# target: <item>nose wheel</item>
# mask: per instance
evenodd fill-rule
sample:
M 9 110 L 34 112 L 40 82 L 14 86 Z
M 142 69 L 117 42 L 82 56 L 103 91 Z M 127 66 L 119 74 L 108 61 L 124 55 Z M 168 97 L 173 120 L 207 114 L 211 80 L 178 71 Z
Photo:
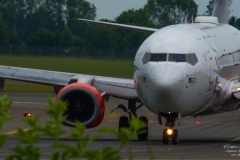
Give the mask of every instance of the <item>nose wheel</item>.
M 168 144 L 169 137 L 167 133 L 167 129 L 165 129 L 163 130 L 163 134 L 162 141 L 163 139 L 163 144 Z
M 178 130 L 176 129 L 173 130 L 172 143 L 174 144 L 178 144 Z
M 163 144 L 168 144 L 169 139 L 172 139 L 172 144 L 178 144 L 178 130 L 177 129 L 171 130 L 173 129 L 164 129 L 163 134 L 163 139 L 162 137 L 163 141 Z

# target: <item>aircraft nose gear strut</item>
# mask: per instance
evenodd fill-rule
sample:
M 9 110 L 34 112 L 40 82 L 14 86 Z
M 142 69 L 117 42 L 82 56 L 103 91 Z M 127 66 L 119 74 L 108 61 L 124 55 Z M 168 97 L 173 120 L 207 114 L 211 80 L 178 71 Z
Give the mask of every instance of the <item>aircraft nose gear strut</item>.
M 117 109 L 121 109 L 123 112 L 128 113 L 129 116 L 121 116 L 119 120 L 119 125 L 118 129 L 120 133 L 121 132 L 121 128 L 125 128 L 129 127 L 129 123 L 130 117 L 131 114 L 137 117 L 136 111 L 143 106 L 143 103 L 142 103 L 138 106 L 136 106 L 136 102 L 140 102 L 139 101 L 134 99 L 135 100 L 128 100 L 128 108 L 121 104 L 117 105 L 111 112 L 111 113 L 115 111 Z M 139 140 L 143 141 L 147 140 L 148 136 L 148 121 L 147 117 L 141 116 L 143 117 L 139 117 L 139 120 L 145 123 L 146 125 L 145 127 L 140 129 L 139 131 L 138 138 Z M 147 132 L 142 132 L 143 130 Z
M 173 129 L 175 125 L 175 121 L 176 119 L 179 125 L 180 125 L 181 114 L 179 113 L 172 113 L 168 112 L 170 113 L 159 113 L 158 116 L 159 124 L 162 125 L 161 117 L 164 117 L 166 119 L 166 123 L 165 126 L 169 129 L 164 129 L 163 131 L 163 135 L 162 140 L 163 138 L 163 144 L 168 144 L 168 140 L 171 139 L 173 144 L 177 144 L 178 142 L 178 131 L 177 129 Z

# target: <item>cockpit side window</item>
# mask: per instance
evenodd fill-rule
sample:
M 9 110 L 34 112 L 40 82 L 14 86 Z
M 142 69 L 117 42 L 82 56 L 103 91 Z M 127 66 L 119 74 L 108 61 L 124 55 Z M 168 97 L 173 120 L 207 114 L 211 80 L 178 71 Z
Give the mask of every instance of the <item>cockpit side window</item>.
M 150 58 L 151 58 L 151 54 L 147 52 L 146 52 L 144 56 L 143 57 L 142 61 L 144 65 L 149 62 Z
M 196 58 L 196 54 L 192 53 L 194 54 L 190 54 L 193 62 L 192 66 L 193 65 L 195 65 L 198 61 L 197 56 Z
M 195 54 L 194 53 L 192 54 L 188 54 L 187 57 L 187 62 L 192 65 L 195 65 L 198 61 L 198 60 Z
M 181 62 L 186 62 L 187 61 L 186 58 L 186 54 L 169 54 L 169 60 L 167 61 Z
M 187 57 L 187 62 L 192 65 L 194 65 L 194 64 L 191 54 L 188 54 Z

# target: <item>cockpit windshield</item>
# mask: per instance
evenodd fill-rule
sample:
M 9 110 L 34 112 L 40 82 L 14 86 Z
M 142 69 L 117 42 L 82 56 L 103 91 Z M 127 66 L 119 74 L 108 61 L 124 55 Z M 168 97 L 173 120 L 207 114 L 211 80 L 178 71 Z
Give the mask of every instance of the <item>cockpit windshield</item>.
M 149 53 L 145 53 L 145 54 L 142 60 L 143 64 L 145 64 L 149 62 L 149 61 L 152 62 L 160 62 L 167 61 L 167 54 L 161 54 Z
M 160 62 L 163 61 L 167 61 L 167 54 L 151 54 L 150 62 L 151 61 L 159 62 L 160 60 Z
M 186 54 L 169 54 L 169 58 L 168 61 L 181 62 L 186 62 L 187 61 L 186 58 Z
M 190 54 L 176 54 L 168 53 L 170 54 L 164 53 L 148 53 L 147 51 L 143 57 L 142 61 L 144 65 L 149 62 L 163 62 L 167 61 L 172 62 L 184 62 L 188 63 L 192 65 L 195 65 L 198 61 L 196 54 L 192 53 Z

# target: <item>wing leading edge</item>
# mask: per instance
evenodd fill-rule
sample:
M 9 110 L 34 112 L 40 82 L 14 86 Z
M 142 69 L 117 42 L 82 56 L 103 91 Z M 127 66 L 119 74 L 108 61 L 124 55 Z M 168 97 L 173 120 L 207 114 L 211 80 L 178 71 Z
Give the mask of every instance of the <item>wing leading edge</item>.
M 130 25 L 119 24 L 115 23 L 105 22 L 92 20 L 82 19 L 78 18 L 80 19 L 77 20 L 90 23 L 94 23 L 103 25 L 112 26 L 116 27 L 130 30 L 143 32 L 148 33 L 153 33 L 159 30 L 159 29 L 154 28 L 142 27 Z
M 39 84 L 47 85 L 55 87 L 62 87 L 66 86 L 71 83 L 84 83 L 89 84 L 93 86 L 97 89 L 102 92 L 106 92 L 106 95 L 113 96 L 118 98 L 129 99 L 134 99 L 138 98 L 134 85 L 134 81 L 131 79 L 116 78 L 99 76 L 71 73 L 52 71 L 24 68 L 18 67 L 4 66 L 0 66 L 0 78 L 5 79 L 9 79 Z

